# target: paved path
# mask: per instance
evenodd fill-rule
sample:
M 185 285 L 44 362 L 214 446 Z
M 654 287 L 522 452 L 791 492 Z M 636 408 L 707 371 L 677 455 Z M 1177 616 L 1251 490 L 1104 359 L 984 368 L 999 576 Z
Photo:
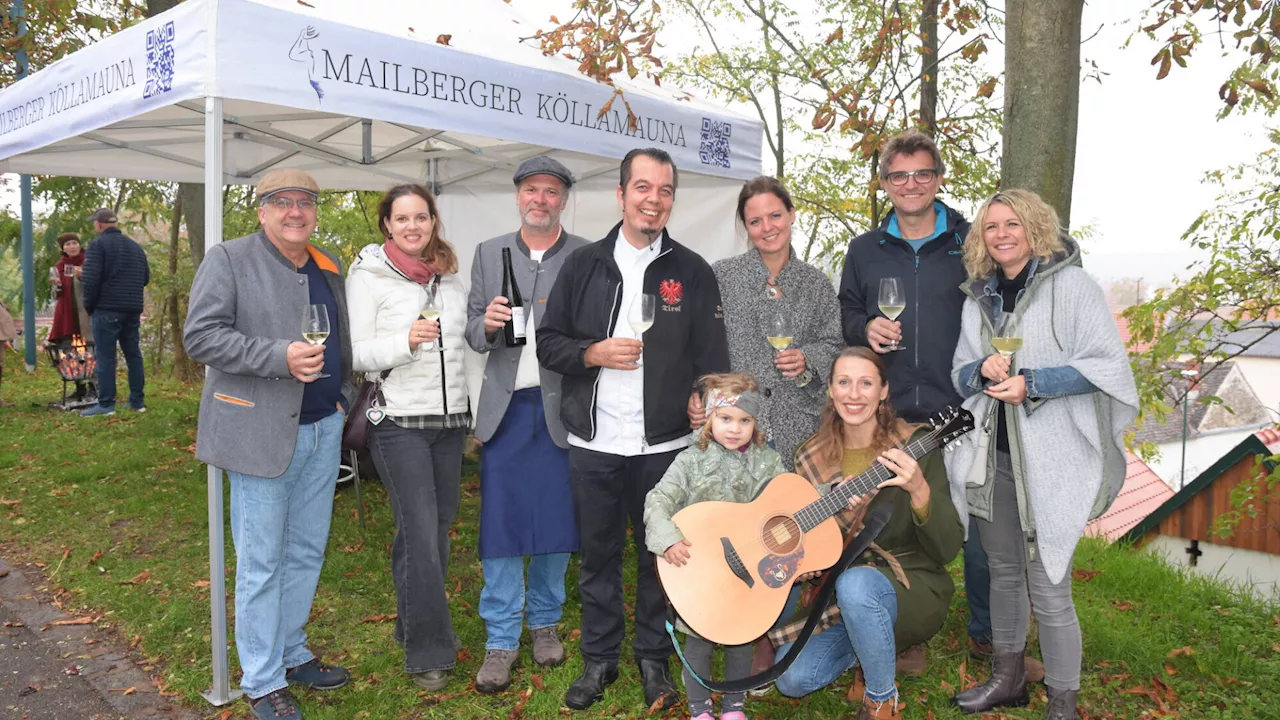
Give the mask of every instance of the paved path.
M 90 625 L 45 627 L 53 621 L 72 619 L 56 607 L 44 601 L 21 571 L 0 558 L 0 621 L 0 717 L 15 720 L 126 720 L 160 718 L 171 720 L 195 720 L 200 714 L 177 706 L 159 694 L 149 678 L 119 645 L 113 636 Z

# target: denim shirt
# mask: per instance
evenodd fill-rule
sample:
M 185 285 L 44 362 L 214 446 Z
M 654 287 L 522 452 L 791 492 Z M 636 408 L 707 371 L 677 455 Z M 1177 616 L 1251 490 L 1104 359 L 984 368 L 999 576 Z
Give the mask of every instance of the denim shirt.
M 1075 368 L 1069 365 L 1037 369 L 1021 368 L 1017 372 L 1025 378 L 1027 389 L 1027 400 L 1022 404 L 1029 416 L 1048 399 L 1095 392 L 1097 388 Z M 998 287 L 997 275 L 993 274 L 982 288 L 982 296 L 978 303 L 991 319 L 992 327 L 1000 328 L 1004 320 L 1003 299 Z M 983 391 L 990 381 L 981 375 L 982 358 L 963 366 L 958 376 L 967 378 L 960 389 L 962 396 L 966 398 Z M 1024 288 L 1020 290 L 1015 301 L 1015 308 L 1022 300 L 1028 287 L 1032 284 L 1039 262 L 1034 256 L 1030 261 L 1032 265 Z

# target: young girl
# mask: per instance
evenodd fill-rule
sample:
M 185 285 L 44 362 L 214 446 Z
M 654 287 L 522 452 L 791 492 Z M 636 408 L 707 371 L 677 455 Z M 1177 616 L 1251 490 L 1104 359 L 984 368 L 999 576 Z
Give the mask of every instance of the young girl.
M 676 566 L 683 566 L 692 552 L 707 552 L 706 548 L 693 548 L 671 519 L 676 512 L 694 503 L 705 501 L 748 502 L 770 480 L 786 471 L 777 452 L 767 446 L 755 419 L 762 401 L 756 381 L 746 374 L 718 374 L 704 377 L 701 382 L 706 393 L 704 400 L 708 420 L 701 430 L 697 444 L 678 454 L 659 483 L 646 496 L 644 516 L 648 549 Z M 710 676 L 713 644 L 682 627 L 687 633 L 685 661 L 701 678 Z M 713 720 L 710 691 L 697 682 L 686 667 L 684 679 L 692 720 Z M 725 647 L 725 675 L 729 678 L 742 678 L 750 674 L 754 644 Z M 721 720 L 744 720 L 745 693 L 723 695 Z

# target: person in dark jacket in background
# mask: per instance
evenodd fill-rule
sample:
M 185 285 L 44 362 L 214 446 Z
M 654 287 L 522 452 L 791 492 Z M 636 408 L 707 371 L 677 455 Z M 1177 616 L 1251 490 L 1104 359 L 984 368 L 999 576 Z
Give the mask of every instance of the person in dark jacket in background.
M 570 478 L 581 537 L 580 591 L 582 610 L 581 646 L 585 668 L 566 693 L 565 705 L 583 710 L 603 698 L 606 686 L 615 680 L 625 622 L 621 567 L 628 516 L 637 553 L 634 654 L 643 680 L 646 705 L 667 708 L 679 701 L 667 662 L 673 647 L 664 629 L 665 600 L 657 579 L 653 555 L 646 548 L 643 501 L 677 455 L 689 443 L 692 399 L 696 380 L 702 375 L 729 371 L 729 358 L 720 296 L 713 270 L 701 256 L 674 241 L 664 230 L 672 210 L 678 179 L 677 169 L 667 152 L 651 148 L 630 151 L 622 161 L 617 197 L 624 218 L 603 240 L 578 249 L 567 257 L 549 297 L 542 324 L 537 329 L 537 357 L 544 368 L 562 375 L 561 421 L 570 434 Z M 656 296 L 651 328 L 636 332 L 632 310 L 644 293 Z
M 880 182 L 894 208 L 878 228 L 853 239 L 845 261 L 839 290 L 844 338 L 850 346 L 866 346 L 882 356 L 894 411 L 907 422 L 920 424 L 948 406 L 959 407 L 961 399 L 950 382 L 951 359 L 959 337 L 961 312 L 965 298 L 959 287 L 967 277 L 961 253 L 970 222 L 936 198 L 946 169 L 934 140 L 919 131 L 909 131 L 887 140 L 881 155 Z M 964 544 L 965 589 L 970 611 L 968 628 L 972 652 L 979 658 L 991 657 L 988 561 L 974 532 Z M 886 277 L 900 278 L 907 306 L 893 322 L 878 312 L 879 284 Z M 913 674 L 924 671 L 923 647 L 902 648 L 904 671 Z M 890 349 L 895 342 L 901 350 Z
M 81 275 L 85 309 L 90 314 L 97 360 L 98 404 L 81 412 L 83 416 L 113 415 L 115 411 L 116 389 L 117 343 L 125 356 L 130 393 L 128 399 L 130 408 L 138 412 L 145 412 L 143 359 L 140 348 L 140 316 L 144 308 L 143 292 L 150 279 L 148 260 L 142 247 L 118 229 L 116 212 L 108 208 L 100 208 L 90 216 L 97 236 L 86 251 Z

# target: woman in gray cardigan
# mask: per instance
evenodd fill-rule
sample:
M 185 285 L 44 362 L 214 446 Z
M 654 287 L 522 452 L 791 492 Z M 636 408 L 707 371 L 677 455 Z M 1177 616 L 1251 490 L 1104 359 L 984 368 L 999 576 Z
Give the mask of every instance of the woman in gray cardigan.
M 1050 720 L 1076 719 L 1083 638 L 1072 600 L 1070 571 L 1073 553 L 1088 520 L 1104 512 L 1122 486 L 1126 470 L 1122 434 L 1137 415 L 1137 394 L 1126 352 L 1100 286 L 1081 269 L 1079 247 L 1059 229 L 1056 212 L 1032 192 L 1014 189 L 999 192 L 980 208 L 965 242 L 964 261 L 969 274 L 960 335 L 953 362 L 953 381 L 980 430 L 946 457 L 958 507 L 967 499 L 970 532 L 979 532 L 990 561 L 994 656 L 991 679 L 952 698 L 965 713 L 982 713 L 999 707 L 1025 705 L 1029 700 L 1023 653 L 1029 624 L 1028 597 L 1039 623 Z M 1016 349 L 1001 341 L 1006 357 L 992 350 L 998 338 L 1019 338 Z
M 791 244 L 791 228 L 795 215 L 793 201 L 784 186 L 774 177 L 758 177 L 744 184 L 738 200 L 737 217 L 745 228 L 751 247 L 744 253 L 712 265 L 721 291 L 732 372 L 752 374 L 760 385 L 764 403 L 758 420 L 789 471 L 793 470 L 795 449 L 816 431 L 825 398 L 825 381 L 835 356 L 844 345 L 840 326 L 840 308 L 833 285 L 825 273 L 797 258 Z M 789 320 L 792 340 L 786 350 L 776 351 L 769 343 L 771 317 L 780 312 Z

